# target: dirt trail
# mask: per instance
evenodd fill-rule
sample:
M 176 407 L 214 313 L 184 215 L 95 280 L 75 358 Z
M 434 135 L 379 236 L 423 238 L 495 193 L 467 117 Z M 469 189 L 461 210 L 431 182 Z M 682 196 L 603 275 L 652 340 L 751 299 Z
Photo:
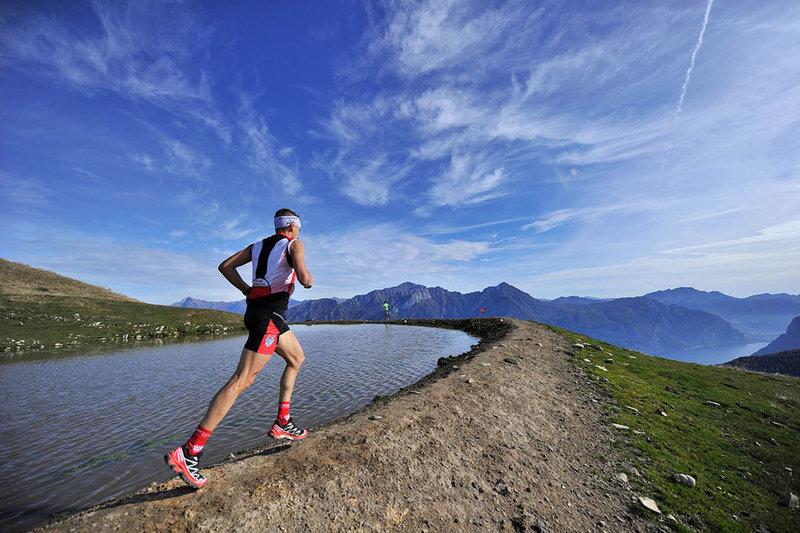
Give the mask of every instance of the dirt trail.
M 419 383 L 332 424 L 315 429 L 305 441 L 273 445 L 243 454 L 234 460 L 202 470 L 210 481 L 206 488 L 194 492 L 176 478 L 44 527 L 50 531 L 473 531 L 651 531 L 659 528 L 631 511 L 635 493 L 614 477 L 624 466 L 609 441 L 615 435 L 602 418 L 603 394 L 567 360 L 568 341 L 541 325 L 529 321 L 484 319 L 483 324 L 496 328 L 513 325 L 503 338 L 487 334 L 480 348 L 443 367 Z

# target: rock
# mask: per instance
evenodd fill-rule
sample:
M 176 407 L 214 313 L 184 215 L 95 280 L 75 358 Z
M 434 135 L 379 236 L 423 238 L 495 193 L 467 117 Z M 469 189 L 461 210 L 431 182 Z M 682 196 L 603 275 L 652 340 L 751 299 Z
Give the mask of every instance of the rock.
M 636 360 L 636 357 L 634 356 L 629 355 L 628 358 L 634 360 Z
M 718 403 L 713 401 L 708 400 L 704 402 L 704 405 L 707 405 L 717 407 L 722 407 L 721 404 Z
M 510 364 L 514 365 L 518 365 L 519 363 L 517 359 L 509 357 L 510 358 L 504 358 L 503 361 Z
M 641 477 L 641 475 L 637 468 L 633 467 L 631 470 L 632 474 L 637 477 Z
M 494 488 L 495 492 L 496 492 L 503 496 L 507 496 L 510 494 L 510 490 L 506 484 L 501 482 L 497 484 Z
M 616 474 L 616 476 L 615 476 L 617 480 L 623 483 L 628 483 L 628 478 L 626 474 L 621 472 L 621 473 Z
M 499 343 L 498 346 L 501 347 L 506 347 L 506 344 L 502 343 Z
M 229 453 L 228 459 L 233 460 L 237 459 L 236 458 L 236 457 L 233 453 Z
M 607 358 L 605 361 L 605 363 L 610 364 L 614 364 L 614 360 L 610 358 Z
M 369 417 L 369 420 L 374 420 L 372 421 L 380 420 L 384 417 L 377 415 L 373 415 Z
M 583 359 L 584 362 L 587 363 L 591 363 L 591 360 L 587 359 Z
M 486 362 L 482 363 L 479 364 L 482 366 L 487 367 L 491 366 L 490 363 Z
M 477 481 L 473 481 L 471 484 L 473 488 L 477 490 L 480 493 L 484 493 L 485 491 L 483 484 Z
M 604 367 L 600 365 L 595 365 L 595 367 L 603 371 L 608 372 L 607 368 Z
M 671 514 L 667 514 L 666 517 L 667 520 L 673 523 L 677 523 L 677 519 Z
M 585 346 L 598 351 L 603 351 L 602 347 L 599 346 L 594 344 L 585 344 Z
M 678 390 L 672 387 L 668 386 L 664 388 L 666 391 L 671 392 L 675 394 L 678 394 L 679 392 Z
M 572 348 L 581 349 L 583 349 L 585 345 L 578 343 L 572 345 Z
M 622 430 L 626 430 L 630 429 L 629 426 L 619 424 L 615 423 L 613 423 L 611 424 L 613 428 Z
M 538 342 L 536 344 L 537 347 L 543 347 L 543 344 Z
M 661 515 L 661 512 L 657 505 L 655 501 L 651 499 L 646 497 L 640 496 L 638 499 L 641 504 L 645 507 Z
M 631 406 L 626 406 L 626 410 L 627 409 L 637 414 L 639 413 L 638 409 L 635 408 Z
M 662 410 L 658 410 L 657 413 L 658 414 L 664 417 L 667 417 L 667 413 Z
M 790 492 L 786 496 L 783 503 L 786 506 L 792 509 L 798 508 L 798 496 Z
M 471 384 L 475 382 L 474 381 L 472 378 L 470 378 L 465 381 L 467 384 Z
M 772 424 L 777 427 L 783 428 L 787 427 L 784 424 L 774 421 L 773 420 Z
M 536 523 L 532 528 L 535 532 L 540 533 L 551 533 L 548 525 L 544 518 L 541 517 L 537 519 Z
M 694 488 L 696 484 L 696 480 L 691 476 L 688 475 L 675 473 L 672 477 L 673 481 L 680 483 L 690 488 Z

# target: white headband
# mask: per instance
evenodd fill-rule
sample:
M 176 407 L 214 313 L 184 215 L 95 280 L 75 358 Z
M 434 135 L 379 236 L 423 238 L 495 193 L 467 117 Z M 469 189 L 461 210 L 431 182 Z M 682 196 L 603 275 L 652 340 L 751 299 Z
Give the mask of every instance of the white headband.
M 274 223 L 275 229 L 283 228 L 288 227 L 293 224 L 299 229 L 301 228 L 301 223 L 299 217 L 295 216 L 278 216 L 274 218 Z

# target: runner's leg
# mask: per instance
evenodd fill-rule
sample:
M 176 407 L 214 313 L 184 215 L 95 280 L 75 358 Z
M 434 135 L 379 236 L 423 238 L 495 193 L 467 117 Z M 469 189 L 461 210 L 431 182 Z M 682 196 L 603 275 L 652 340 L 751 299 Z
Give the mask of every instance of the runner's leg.
M 298 340 L 292 331 L 287 331 L 279 336 L 277 346 L 275 352 L 287 362 L 280 383 L 279 402 L 290 402 L 297 374 L 305 358 L 303 350 Z
M 239 395 L 252 384 L 256 376 L 264 367 L 270 359 L 270 355 L 258 353 L 244 348 L 242 352 L 238 366 L 232 377 L 217 393 L 211 401 L 208 409 L 200 425 L 209 431 L 213 431 L 230 409 Z

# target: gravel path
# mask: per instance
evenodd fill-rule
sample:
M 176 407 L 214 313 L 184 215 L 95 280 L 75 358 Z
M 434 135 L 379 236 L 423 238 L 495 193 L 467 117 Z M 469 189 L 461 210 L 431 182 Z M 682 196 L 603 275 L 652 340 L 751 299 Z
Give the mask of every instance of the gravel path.
M 312 431 L 306 440 L 289 445 L 280 443 L 249 452 L 217 466 L 202 469 L 210 484 L 199 492 L 187 488 L 176 478 L 44 527 L 53 531 L 422 531 L 655 531 L 659 525 L 642 519 L 634 510 L 635 492 L 614 477 L 626 466 L 609 442 L 615 435 L 602 418 L 604 396 L 567 358 L 568 341 L 533 321 L 481 319 L 484 341 L 479 348 L 443 366 L 421 382 L 345 418 Z

